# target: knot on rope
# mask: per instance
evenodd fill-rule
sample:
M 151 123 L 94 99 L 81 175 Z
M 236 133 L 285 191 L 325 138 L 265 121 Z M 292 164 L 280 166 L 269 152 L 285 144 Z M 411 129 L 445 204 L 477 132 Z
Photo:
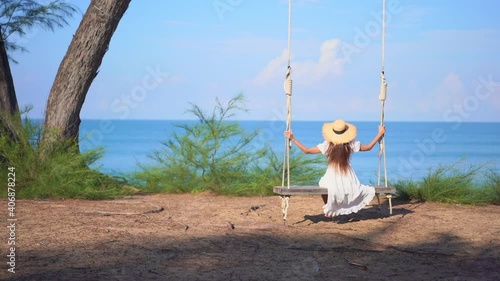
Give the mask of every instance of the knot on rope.
M 280 196 L 280 197 L 282 201 L 282 206 L 283 221 L 286 222 L 287 218 L 287 213 L 289 205 L 289 201 L 290 197 L 289 195 L 283 195 L 285 196 Z
M 385 149 L 385 144 L 383 140 L 381 139 L 379 142 L 379 151 L 378 155 L 379 159 L 381 158 Z
M 381 82 L 379 96 L 380 101 L 385 101 L 387 96 L 387 85 L 385 76 L 384 72 L 381 72 L 380 78 L 381 76 Z
M 292 68 L 288 67 L 284 84 L 284 90 L 286 94 L 286 95 L 291 96 L 292 94 L 292 84 L 291 73 L 291 69 Z

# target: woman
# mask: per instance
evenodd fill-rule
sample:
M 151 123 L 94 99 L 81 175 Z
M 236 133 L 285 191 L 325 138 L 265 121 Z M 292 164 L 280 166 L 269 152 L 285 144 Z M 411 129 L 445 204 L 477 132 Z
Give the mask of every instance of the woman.
M 295 138 L 291 131 L 285 131 L 285 137 L 291 140 L 306 154 L 314 154 L 321 153 L 327 156 L 329 162 L 326 172 L 319 182 L 319 187 L 324 187 L 328 189 L 328 195 L 323 195 L 324 206 L 323 207 L 325 216 L 330 217 L 349 214 L 357 212 L 369 203 L 373 198 L 375 194 L 374 188 L 370 186 L 360 184 L 359 180 L 350 165 L 350 158 L 351 154 L 359 151 L 370 151 L 377 142 L 386 132 L 385 127 L 379 126 L 378 133 L 369 144 L 362 144 L 355 139 L 357 131 L 355 126 L 342 120 L 336 120 L 335 122 L 323 124 L 322 131 L 325 141 L 314 147 L 308 148 Z

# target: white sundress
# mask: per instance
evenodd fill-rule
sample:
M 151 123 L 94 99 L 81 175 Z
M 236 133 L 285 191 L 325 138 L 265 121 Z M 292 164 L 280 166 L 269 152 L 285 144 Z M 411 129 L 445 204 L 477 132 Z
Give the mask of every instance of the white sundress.
M 322 187 L 328 188 L 328 202 L 323 206 L 324 214 L 330 216 L 346 215 L 352 213 L 356 213 L 368 204 L 369 204 L 375 195 L 375 191 L 374 187 L 361 184 L 352 168 L 345 174 L 343 174 L 335 170 L 333 166 L 328 165 L 326 172 L 319 182 L 319 186 Z M 329 141 L 325 141 L 317 145 L 322 154 L 326 155 L 326 152 L 329 146 Z M 360 149 L 360 142 L 354 139 L 350 144 L 353 152 L 358 152 Z

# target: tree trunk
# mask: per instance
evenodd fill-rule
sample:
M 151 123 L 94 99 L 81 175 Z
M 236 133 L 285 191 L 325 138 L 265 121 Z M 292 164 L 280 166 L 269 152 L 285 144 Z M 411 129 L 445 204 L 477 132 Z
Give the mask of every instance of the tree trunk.
M 78 145 L 80 118 L 80 112 L 90 85 L 98 73 L 98 69 L 107 50 L 113 34 L 126 10 L 131 0 L 92 0 L 77 30 L 61 63 L 49 95 L 46 111 L 44 134 L 42 141 L 42 147 L 50 147 L 54 141 L 71 141 Z
M 3 39 L 3 35 L 0 28 L 0 135 L 5 133 L 10 140 L 15 141 L 19 140 L 18 129 L 20 128 L 21 122 L 14 84 L 11 72 L 7 53 Z

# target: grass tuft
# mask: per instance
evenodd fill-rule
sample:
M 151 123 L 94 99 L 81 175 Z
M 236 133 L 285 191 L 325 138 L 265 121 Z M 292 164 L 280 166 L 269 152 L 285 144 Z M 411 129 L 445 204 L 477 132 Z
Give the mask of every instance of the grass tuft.
M 7 182 L 7 168 L 13 168 L 15 175 L 15 189 L 17 198 L 29 198 L 33 199 L 46 198 L 74 198 L 97 199 L 109 199 L 131 193 L 122 187 L 124 183 L 108 175 L 103 174 L 96 170 L 90 169 L 89 166 L 102 157 L 104 152 L 102 148 L 94 149 L 84 153 L 80 153 L 77 147 L 69 143 L 56 143 L 49 151 L 45 150 L 41 152 L 39 145 L 43 130 L 40 124 L 36 124 L 26 118 L 23 121 L 23 127 L 18 129 L 20 139 L 14 143 L 8 139 L 5 134 L 0 134 L 0 158 L 5 169 L 0 175 L 0 182 Z M 6 197 L 8 185 L 4 185 L 1 197 Z
M 462 161 L 449 165 L 442 165 L 431 171 L 420 181 L 415 181 L 401 180 L 395 183 L 398 193 L 398 198 L 405 200 L 412 200 L 424 202 L 427 201 L 460 204 L 500 204 L 500 175 L 492 170 L 488 170 L 486 165 L 473 165 L 463 168 L 459 168 Z

